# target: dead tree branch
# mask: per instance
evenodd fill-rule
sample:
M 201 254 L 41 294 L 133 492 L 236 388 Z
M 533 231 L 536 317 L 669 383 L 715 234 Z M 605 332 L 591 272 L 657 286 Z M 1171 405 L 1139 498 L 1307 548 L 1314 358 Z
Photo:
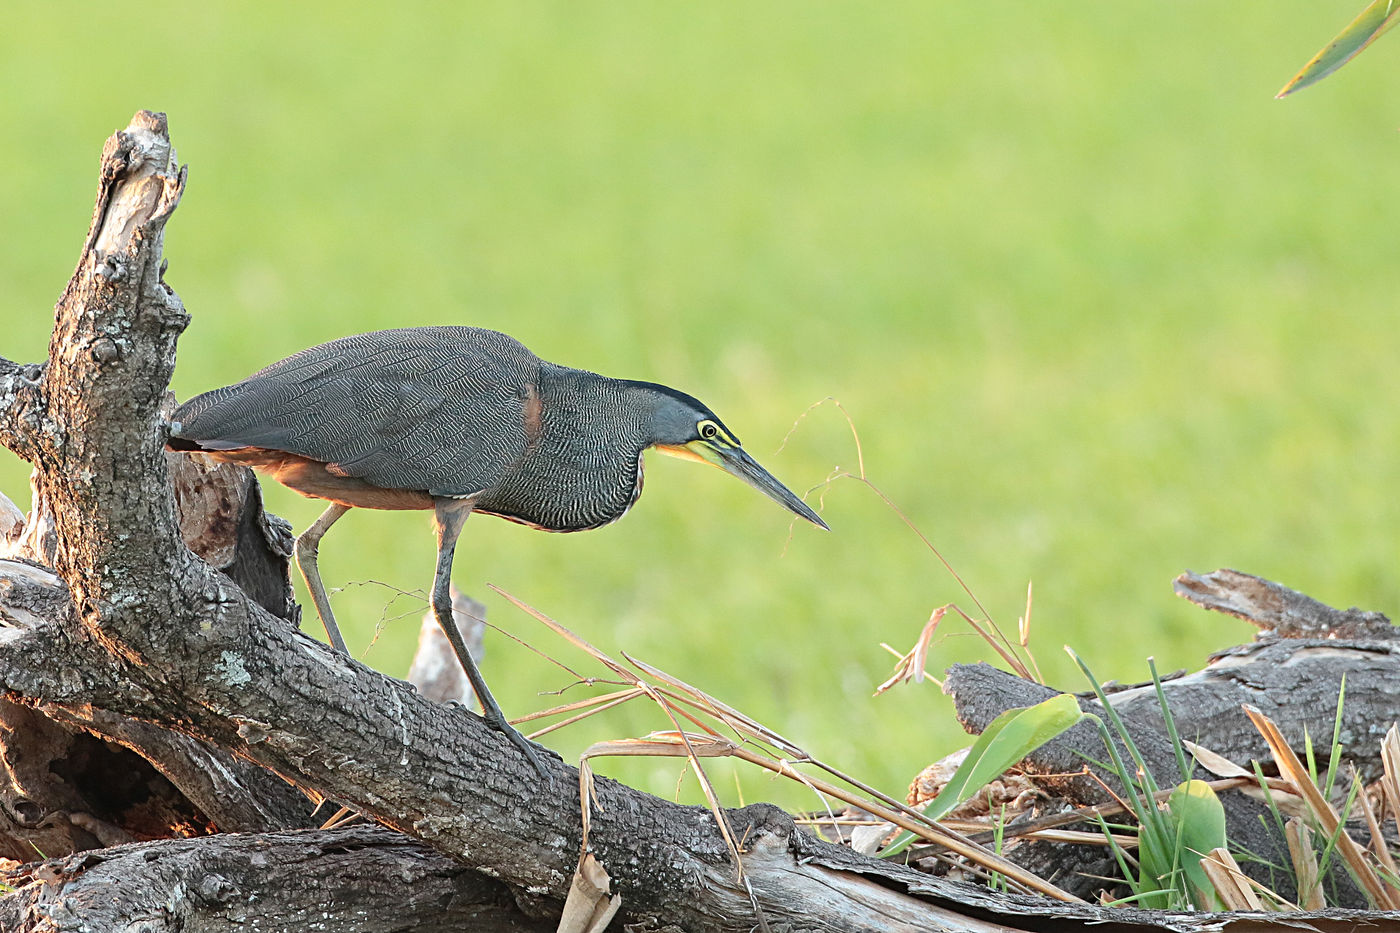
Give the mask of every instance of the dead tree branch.
M 423 933 L 548 933 L 554 925 L 525 916 L 506 885 L 471 870 L 398 833 L 369 825 L 338 830 L 251 835 L 223 835 L 125 846 L 70 856 L 0 874 L 0 880 L 17 891 L 0 901 L 0 930 L 19 930 L 46 923 L 49 929 L 128 930 L 162 933 L 308 929 L 357 930 L 362 933 L 413 930 Z
M 509 743 L 474 716 L 436 703 L 301 634 L 189 551 L 176 522 L 160 412 L 186 312 L 162 277 L 161 234 L 184 189 L 186 172 L 174 165 L 164 116 L 143 112 L 104 149 L 97 206 L 78 267 L 58 305 L 49 360 L 40 368 L 0 364 L 0 441 L 33 463 L 52 509 L 55 578 L 46 581 L 15 564 L 4 565 L 37 613 L 7 613 L 0 635 L 0 682 L 17 699 L 78 710 L 88 707 L 188 734 L 280 774 L 308 794 L 340 801 L 530 895 L 548 912 L 563 899 L 579 849 L 577 772 L 555 759 L 554 791 L 544 791 Z M 690 929 L 750 929 L 755 923 L 749 892 L 735 886 L 725 847 L 707 811 L 672 805 L 600 778 L 591 841 L 634 921 L 668 922 Z M 746 832 L 754 895 L 768 917 L 809 916 L 842 891 L 868 889 L 860 875 L 821 867 L 821 845 L 795 830 L 786 816 L 762 805 L 734 813 L 735 826 Z M 871 929 L 891 908 L 906 912 L 924 909 L 909 893 L 954 890 L 904 869 L 873 863 L 865 867 L 887 883 L 823 921 L 834 929 Z
M 32 463 L 51 529 L 41 549 L 52 570 L 20 560 L 0 560 L 0 687 L 12 705 L 46 713 L 52 723 L 106 736 L 159 764 L 203 818 L 224 828 L 298 820 L 281 782 L 312 798 L 340 802 L 422 844 L 376 829 L 269 836 L 219 835 L 69 856 L 13 877 L 21 889 L 0 902 L 0 921 L 8 929 L 91 930 L 83 912 L 134 925 L 156 923 L 136 900 L 170 910 L 170 930 L 231 908 L 232 892 L 266 891 L 282 926 L 368 878 L 401 878 L 403 883 L 366 887 L 357 912 L 321 915 L 321 930 L 373 930 L 363 911 L 399 920 L 452 896 L 505 908 L 501 920 L 529 930 L 558 915 L 580 848 L 578 772 L 552 758 L 553 788 L 544 788 L 510 743 L 470 713 L 437 703 L 300 633 L 287 597 L 282 534 L 255 509 L 252 488 L 235 480 L 205 515 L 236 530 L 235 540 L 267 549 L 265 568 L 240 579 L 187 520 L 199 510 L 184 493 L 185 528 L 178 520 L 160 413 L 187 313 L 163 277 L 162 232 L 185 190 L 186 170 L 176 164 L 164 115 L 142 111 L 105 145 L 93 219 L 75 272 L 58 304 L 49 358 L 36 366 L 0 361 L 0 442 Z M 789 926 L 834 931 L 1076 928 L 1093 922 L 1114 929 L 1196 929 L 1209 922 L 1001 895 L 857 855 L 801 832 L 783 812 L 761 803 L 728 814 L 743 850 L 749 887 L 739 885 L 710 812 L 672 804 L 599 777 L 592 812 L 591 849 L 623 897 L 622 919 L 640 928 L 733 931 Z M 246 794 L 222 811 L 211 797 L 231 784 L 204 779 L 227 767 Z M 18 822 L 35 817 L 17 790 L 5 803 Z M 73 812 L 89 803 L 59 800 L 40 806 Z M 87 831 L 104 844 L 102 823 L 90 820 Z

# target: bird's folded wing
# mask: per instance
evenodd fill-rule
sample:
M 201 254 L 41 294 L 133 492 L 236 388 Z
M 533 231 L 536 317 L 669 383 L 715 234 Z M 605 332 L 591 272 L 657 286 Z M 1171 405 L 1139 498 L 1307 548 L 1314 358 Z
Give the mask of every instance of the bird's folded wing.
M 538 360 L 513 341 L 499 348 L 489 339 L 504 336 L 461 328 L 423 328 L 358 335 L 306 350 L 270 366 L 237 384 L 197 397 L 175 412 L 179 436 L 218 448 L 253 447 L 286 451 L 326 463 L 333 473 L 360 478 L 383 488 L 419 489 L 446 496 L 467 495 L 496 484 L 503 471 L 522 456 L 526 443 L 522 407 L 528 384 L 537 377 Z

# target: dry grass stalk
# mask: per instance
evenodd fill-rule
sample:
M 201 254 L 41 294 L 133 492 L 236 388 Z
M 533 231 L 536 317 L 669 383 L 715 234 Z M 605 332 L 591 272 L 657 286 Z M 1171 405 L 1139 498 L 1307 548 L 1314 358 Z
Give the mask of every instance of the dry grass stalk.
M 623 658 L 650 676 L 665 683 L 671 690 L 661 690 L 665 695 L 683 702 L 721 721 L 740 736 L 745 734 L 780 750 L 786 756 L 801 761 L 813 761 L 807 752 L 786 738 L 730 706 L 668 673 L 623 652 Z
M 629 688 L 601 696 L 587 699 L 531 714 L 511 721 L 515 724 L 577 710 L 582 710 L 575 715 L 528 734 L 528 738 L 532 740 L 639 697 L 644 696 L 644 692 L 636 688 Z
M 579 776 L 582 833 L 579 861 L 573 876 L 558 930 L 562 933 L 594 933 L 604 930 L 621 905 L 621 894 L 610 895 L 610 877 L 591 852 L 589 840 L 592 808 L 598 806 L 592 770 L 586 758 L 580 761 Z
M 826 764 L 785 738 L 729 706 L 671 675 L 624 653 L 624 658 L 657 679 L 662 680 L 679 693 L 659 687 L 658 692 L 720 720 L 732 729 L 741 743 L 756 740 L 780 749 L 786 757 L 780 760 L 735 745 L 731 755 L 804 784 L 817 793 L 835 798 L 893 822 L 930 841 L 943 846 L 992 870 L 1005 873 L 1006 863 L 989 851 L 924 816 L 922 812 L 877 791 L 857 779 Z M 885 805 L 876 809 L 870 800 L 802 774 L 790 766 L 794 761 L 816 767 L 869 795 Z M 1012 877 L 1024 879 L 1030 889 L 1056 896 L 1052 891 L 1038 887 L 1039 878 L 1017 871 Z M 693 717 L 686 717 L 708 732 L 713 732 Z M 911 821 L 923 825 L 924 831 L 905 824 Z M 898 815 L 903 819 L 889 819 L 889 815 Z
M 954 607 L 1018 675 L 1028 680 L 1041 681 L 1020 658 L 1015 647 L 992 618 L 990 613 L 947 559 L 904 511 L 868 478 L 864 462 L 861 442 L 852 417 L 837 398 L 829 397 L 812 404 L 795 420 L 779 448 L 780 451 L 807 416 L 816 408 L 830 401 L 846 419 L 855 444 L 858 467 L 856 474 L 838 467 L 821 483 L 806 491 L 810 493 L 820 488 L 819 501 L 823 506 L 826 491 L 839 479 L 851 479 L 867 487 L 916 535 L 926 548 L 943 566 L 970 599 L 995 633 L 995 638 L 963 611 Z
M 1242 778 L 1254 780 L 1254 773 L 1244 768 L 1222 755 L 1188 740 L 1183 739 L 1182 744 L 1197 762 L 1208 771 L 1222 778 Z
M 335 813 L 321 824 L 319 829 L 324 830 L 334 829 L 343 826 L 347 824 L 359 816 L 359 813 L 346 806 L 341 806 Z
M 1325 909 L 1326 903 L 1321 883 L 1321 876 L 1309 829 L 1300 817 L 1292 817 L 1285 826 L 1285 834 L 1297 885 L 1299 904 L 1306 910 L 1313 911 Z
M 821 762 L 799 747 L 736 710 L 663 671 L 624 654 L 628 661 L 689 695 L 681 696 L 662 689 L 657 691 L 668 697 L 690 704 L 724 722 L 737 732 L 741 742 L 756 739 L 779 748 L 791 759 L 821 769 L 876 799 L 878 803 L 796 771 L 789 759 L 775 759 L 735 744 L 727 754 L 804 784 L 818 794 L 837 799 L 887 820 L 925 840 L 947 849 L 989 870 L 1005 875 L 1018 886 L 1060 899 L 1071 899 L 1071 895 L 1014 865 L 982 846 L 953 832 L 914 809 Z
M 1382 782 L 1388 807 L 1398 829 L 1400 829 L 1400 727 L 1393 723 L 1382 740 L 1381 755 L 1384 773 Z
M 1139 841 L 1137 835 L 1111 834 L 1107 838 L 1102 831 L 1055 830 L 1051 829 L 1024 834 L 1025 838 L 1050 842 L 1104 847 L 1115 845 L 1125 850 L 1138 848 Z
M 611 879 L 601 864 L 590 852 L 585 850 L 572 880 L 556 933 L 603 933 L 621 906 L 621 894 L 610 894 Z
M 1032 581 L 1028 581 L 1025 612 L 1018 620 L 1018 642 L 1021 648 L 1026 650 L 1027 657 L 1035 675 L 1035 682 L 1044 683 L 1044 680 L 1033 653 L 1029 649 L 1033 601 L 1033 588 Z
M 912 649 L 901 657 L 891 646 L 882 643 L 882 647 L 898 657 L 894 670 L 888 679 L 876 687 L 875 695 L 880 695 L 900 683 L 921 682 L 926 676 L 938 683 L 938 679 L 927 674 L 926 668 L 927 656 L 933 637 L 950 606 L 944 605 L 934 610 L 923 627 Z
M 577 712 L 570 722 L 643 696 L 661 708 L 673 728 L 645 738 L 597 743 L 585 752 L 580 771 L 585 840 L 591 806 L 597 803 L 587 791 L 592 784 L 588 758 L 610 755 L 685 757 L 693 768 L 733 860 L 737 881 L 747 887 L 738 845 L 717 795 L 700 763 L 701 757 L 735 757 L 803 784 L 819 794 L 858 807 L 1003 876 L 1019 888 L 1070 902 L 1078 899 L 971 841 L 945 830 L 919 812 L 822 763 L 779 734 L 694 687 L 650 665 L 623 654 L 628 663 L 662 684 L 650 683 L 550 617 L 500 589 L 492 587 L 506 599 L 600 663 L 616 676 L 623 689 L 607 696 L 569 704 L 526 718 L 533 719 L 568 712 Z M 788 758 L 826 771 L 884 802 L 875 801 L 798 772 Z M 710 718 L 735 733 L 735 741 L 725 738 L 695 714 Z M 786 757 L 779 760 L 745 746 L 760 744 L 777 749 Z M 691 733 L 681 728 L 681 718 L 700 729 Z
M 1269 746 L 1281 774 L 1305 800 L 1316 823 L 1328 838 L 1336 838 L 1338 851 L 1362 888 L 1372 906 L 1378 909 L 1400 909 L 1400 893 L 1384 883 L 1366 857 L 1364 850 L 1343 830 L 1338 815 L 1311 779 L 1306 769 L 1289 746 L 1275 724 L 1257 708 L 1246 705 L 1243 709 Z
M 936 824 L 931 827 L 915 821 L 908 815 L 865 799 L 847 790 L 796 771 L 788 761 L 761 755 L 718 734 L 653 733 L 644 739 L 624 739 L 598 743 L 585 752 L 586 757 L 614 755 L 669 757 L 692 757 L 692 765 L 699 769 L 698 758 L 733 757 L 802 783 L 819 793 L 850 804 L 940 847 L 949 850 L 990 871 L 1002 874 L 1019 887 L 1063 900 L 1074 900 L 1072 896 L 976 844 L 944 831 Z
M 1005 637 L 983 610 L 984 616 L 996 632 L 996 638 L 979 623 L 955 604 L 951 606 L 983 640 L 1011 667 L 1013 672 L 1023 679 L 1035 682 L 1040 682 L 1007 641 Z
M 1373 852 L 1382 869 L 1392 878 L 1400 877 L 1400 873 L 1385 841 L 1381 825 L 1373 806 L 1369 793 L 1364 788 L 1358 795 L 1357 802 L 1365 817 L 1371 840 Z M 1353 767 L 1353 779 L 1359 783 L 1359 778 Z
M 1302 797 L 1295 793 L 1291 783 L 1281 779 L 1265 778 L 1266 789 L 1260 786 L 1258 777 L 1251 771 L 1239 766 L 1222 755 L 1188 740 L 1183 740 L 1182 744 L 1192 755 L 1196 762 L 1210 772 L 1222 778 L 1238 779 L 1239 783 L 1235 785 L 1244 794 L 1258 800 L 1270 803 L 1281 812 L 1289 816 L 1305 816 L 1309 809 Z
M 1200 864 L 1227 910 L 1237 911 L 1241 910 L 1262 911 L 1265 907 L 1255 892 L 1253 884 L 1243 873 L 1227 849 L 1222 847 L 1211 850 L 1203 857 Z
M 748 891 L 759 921 L 759 928 L 766 930 L 766 922 L 745 876 L 738 846 L 731 826 L 708 777 L 700 767 L 698 757 L 675 721 L 672 707 L 647 684 L 626 668 L 559 623 L 498 587 L 492 587 L 502 596 L 596 660 L 638 691 L 654 700 L 663 710 L 681 735 L 687 756 L 695 770 L 717 826 L 726 844 L 734 869 L 736 882 Z M 574 880 L 579 880 L 585 870 L 588 858 L 587 839 L 591 808 L 598 804 L 592 790 L 592 770 L 585 767 L 590 754 L 586 752 L 580 763 L 580 793 L 583 827 L 583 845 Z
M 926 678 L 942 686 L 942 681 L 927 672 L 926 663 L 928 652 L 934 635 L 943 618 L 950 609 L 959 614 L 973 631 L 987 643 L 1018 676 L 1029 681 L 1042 682 L 1037 667 L 1034 674 L 1009 645 L 998 628 L 994 636 L 980 623 L 955 604 L 950 603 L 936 608 L 922 629 L 912 649 L 903 655 L 887 644 L 882 643 L 882 647 L 898 659 L 895 667 L 889 678 L 875 689 L 878 695 L 899 684 L 911 681 L 919 682 Z M 1031 664 L 1036 665 L 1031 654 Z

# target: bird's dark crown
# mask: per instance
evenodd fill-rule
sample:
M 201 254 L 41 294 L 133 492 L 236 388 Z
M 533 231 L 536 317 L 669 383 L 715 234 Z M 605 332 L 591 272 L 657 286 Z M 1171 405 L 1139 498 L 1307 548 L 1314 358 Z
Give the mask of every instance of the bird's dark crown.
M 696 440 L 720 440 L 734 447 L 740 447 L 739 440 L 713 411 L 693 396 L 662 384 L 633 380 L 625 380 L 629 386 L 643 393 L 652 404 L 652 444 L 683 445 Z M 705 425 L 714 425 L 714 431 L 709 430 Z

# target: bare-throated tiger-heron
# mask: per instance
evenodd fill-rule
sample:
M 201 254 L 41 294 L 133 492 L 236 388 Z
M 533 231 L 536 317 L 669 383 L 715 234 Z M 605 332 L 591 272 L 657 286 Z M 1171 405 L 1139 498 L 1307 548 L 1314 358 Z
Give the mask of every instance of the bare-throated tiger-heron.
M 278 361 L 236 384 L 201 394 L 179 407 L 172 417 L 169 446 L 251 466 L 299 493 L 331 502 L 320 518 L 296 539 L 295 556 L 332 645 L 346 652 L 315 562 L 321 536 L 350 508 L 434 510 L 438 549 L 431 605 L 483 707 L 487 723 L 506 734 L 545 775 L 531 744 L 507 723 L 453 622 L 449 590 L 453 552 L 465 519 L 473 512 L 490 514 L 548 531 L 571 532 L 597 528 L 619 519 L 639 499 L 643 481 L 642 453 L 648 448 L 717 465 L 823 529 L 823 519 L 754 460 L 716 414 L 694 397 L 656 383 L 612 378 L 545 362 L 508 335 L 476 327 L 434 326 L 380 331 L 337 339 Z

